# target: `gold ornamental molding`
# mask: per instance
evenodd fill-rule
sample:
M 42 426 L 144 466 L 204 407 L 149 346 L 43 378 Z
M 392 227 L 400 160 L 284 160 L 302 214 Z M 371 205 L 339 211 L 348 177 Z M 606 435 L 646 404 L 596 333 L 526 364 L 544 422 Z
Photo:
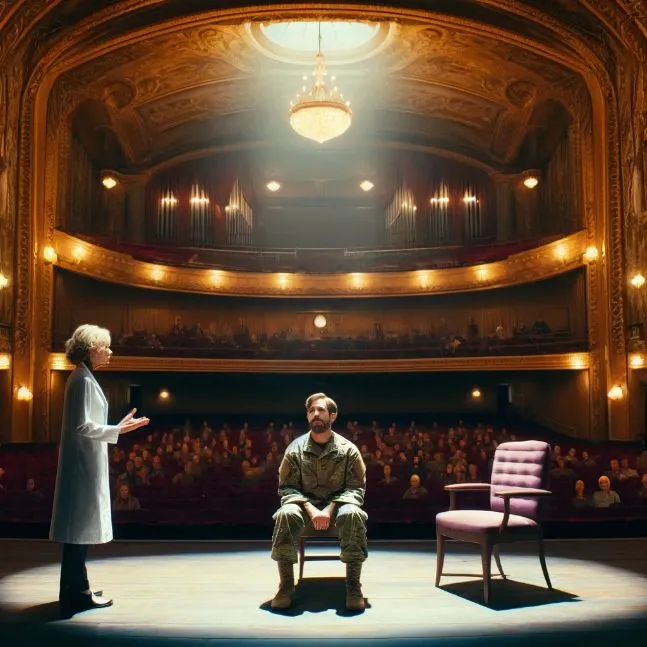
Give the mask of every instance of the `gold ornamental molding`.
M 342 360 L 306 360 L 221 359 L 211 358 L 113 356 L 109 365 L 100 370 L 108 372 L 198 372 L 231 373 L 279 373 L 283 374 L 320 373 L 368 373 L 387 372 L 391 373 L 430 372 L 572 370 L 587 370 L 591 364 L 591 355 L 587 352 L 529 356 L 443 358 Z M 66 359 L 64 353 L 49 353 L 49 368 L 53 371 L 71 371 L 74 367 Z
M 57 266 L 84 276 L 112 283 L 142 288 L 191 293 L 278 298 L 305 297 L 324 297 L 345 298 L 399 296 L 415 296 L 474 291 L 505 287 L 549 278 L 579 267 L 585 263 L 584 254 L 589 243 L 586 231 L 581 231 L 536 248 L 512 255 L 502 261 L 457 268 L 433 269 L 393 272 L 372 272 L 337 274 L 262 273 L 170 266 L 137 260 L 129 255 L 97 246 L 63 232 L 55 230 L 53 238 L 54 253 L 50 257 Z

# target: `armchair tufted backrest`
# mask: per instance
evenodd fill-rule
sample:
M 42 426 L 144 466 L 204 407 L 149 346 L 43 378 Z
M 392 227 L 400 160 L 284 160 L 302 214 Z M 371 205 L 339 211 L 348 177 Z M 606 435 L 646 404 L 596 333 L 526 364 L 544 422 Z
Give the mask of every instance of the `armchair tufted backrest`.
M 492 470 L 490 502 L 491 511 L 504 512 L 504 502 L 502 498 L 496 495 L 497 490 L 524 487 L 545 489 L 548 482 L 550 463 L 550 448 L 547 442 L 540 441 L 520 441 L 503 443 L 496 448 Z M 510 510 L 512 514 L 536 519 L 538 514 L 539 501 L 537 497 L 525 499 L 512 497 L 510 503 Z

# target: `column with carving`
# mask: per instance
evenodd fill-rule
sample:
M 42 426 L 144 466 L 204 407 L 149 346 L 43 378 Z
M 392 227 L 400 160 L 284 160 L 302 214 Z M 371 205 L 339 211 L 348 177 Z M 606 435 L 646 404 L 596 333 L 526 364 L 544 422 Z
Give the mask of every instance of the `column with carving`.
M 577 190 L 581 191 L 582 218 L 589 242 L 596 245 L 600 252 L 598 262 L 587 264 L 586 289 L 588 345 L 591 354 L 591 360 L 589 372 L 590 416 L 590 437 L 596 440 L 606 440 L 608 436 L 607 381 L 605 356 L 607 351 L 607 343 L 609 327 L 607 306 L 608 294 L 606 274 L 607 255 L 603 252 L 606 248 L 605 215 L 606 209 L 602 201 L 596 198 L 596 190 L 601 192 L 601 183 L 600 172 L 604 178 L 603 165 L 594 166 L 594 141 L 592 105 L 589 95 L 582 93 L 580 100 L 572 107 L 579 112 L 577 116 L 578 121 L 574 134 L 577 138 L 576 146 L 580 152 L 580 186 Z M 602 112 L 597 118 L 604 123 L 604 108 L 598 104 Z M 606 156 L 602 153 L 598 153 L 603 160 Z
M 606 239 L 606 260 L 604 276 L 605 301 L 601 301 L 608 326 L 605 332 L 604 366 L 606 370 L 607 392 L 616 386 L 622 387 L 625 397 L 619 400 L 609 399 L 608 404 L 608 414 L 609 440 L 629 440 L 628 400 L 626 393 L 628 380 L 626 354 L 625 306 L 626 298 L 626 288 L 623 211 L 624 207 L 621 185 L 622 173 L 622 158 L 620 154 L 620 133 L 617 94 L 605 78 L 603 82 L 604 102 L 605 108 L 600 108 L 600 114 L 606 114 L 606 140 L 601 135 L 597 141 L 604 142 L 606 155 L 594 158 L 598 178 L 605 178 L 606 182 L 596 182 L 592 188 L 594 200 L 607 210 L 604 235 Z M 598 135 L 602 134 L 599 129 L 593 129 Z
M 620 143 L 622 166 L 621 189 L 624 220 L 624 288 L 628 362 L 627 381 L 627 404 L 629 411 L 629 438 L 634 439 L 644 436 L 646 423 L 643 396 L 647 357 L 647 345 L 644 338 L 647 333 L 647 286 L 631 280 L 636 275 L 647 277 L 647 177 L 647 72 L 647 43 L 644 50 L 636 53 L 636 58 L 630 58 L 628 51 L 622 60 L 616 80 L 618 95 Z M 642 360 L 642 366 L 633 364 L 637 358 Z
M 20 160 L 21 141 L 19 137 L 21 102 L 20 98 L 23 91 L 25 75 L 23 64 L 26 52 L 24 47 L 9 54 L 11 45 L 6 41 L 2 45 L 7 45 L 6 56 L 1 56 L 0 73 L 0 177 L 0 254 L 3 260 L 1 271 L 7 274 L 8 284 L 0 293 L 0 324 L 3 328 L 0 337 L 0 352 L 10 352 L 10 364 L 6 379 L 1 380 L 0 408 L 5 426 L 10 421 L 7 431 L 3 435 L 5 441 L 18 442 L 29 440 L 29 417 L 32 404 L 28 401 L 17 401 L 17 389 L 21 385 L 16 372 L 17 356 L 24 350 L 24 346 L 18 347 L 16 341 L 18 326 L 16 302 L 19 293 L 26 295 L 21 279 L 20 263 L 16 261 L 26 249 L 26 240 L 19 235 L 17 202 L 19 190 L 18 182 L 23 166 Z M 14 424 L 14 417 L 21 422 L 22 426 Z

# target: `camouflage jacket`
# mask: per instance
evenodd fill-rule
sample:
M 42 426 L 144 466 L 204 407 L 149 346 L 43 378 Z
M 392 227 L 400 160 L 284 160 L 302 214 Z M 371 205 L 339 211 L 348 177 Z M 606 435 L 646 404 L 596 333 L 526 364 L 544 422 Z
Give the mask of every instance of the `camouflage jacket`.
M 315 443 L 308 432 L 294 440 L 287 448 L 279 469 L 279 480 L 278 493 L 282 504 L 310 502 L 318 507 L 332 502 L 340 504 L 349 503 L 362 506 L 366 487 L 366 468 L 359 450 L 353 443 L 334 432 L 329 442 L 323 447 Z

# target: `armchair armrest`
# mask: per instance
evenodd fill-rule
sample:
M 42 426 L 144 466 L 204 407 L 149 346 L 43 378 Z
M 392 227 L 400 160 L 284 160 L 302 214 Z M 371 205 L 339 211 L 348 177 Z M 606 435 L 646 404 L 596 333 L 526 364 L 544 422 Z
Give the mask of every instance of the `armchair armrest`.
M 551 495 L 553 492 L 544 489 L 528 488 L 519 487 L 521 488 L 508 488 L 500 490 L 496 490 L 494 494 L 503 498 L 506 499 L 514 497 L 519 498 L 538 496 L 538 497 Z
M 462 483 L 458 484 L 455 484 L 444 486 L 444 490 L 449 492 L 456 491 L 469 491 L 488 490 L 492 487 L 490 483 Z
M 444 486 L 444 490 L 449 492 L 450 496 L 450 503 L 449 510 L 457 510 L 456 497 L 456 492 L 477 491 L 489 491 L 491 488 L 491 484 L 487 483 L 459 483 L 461 484 L 456 484 Z
M 495 496 L 500 496 L 504 501 L 504 515 L 499 529 L 499 533 L 502 533 L 506 530 L 510 514 L 510 498 L 520 498 L 543 497 L 550 496 L 552 492 L 544 489 L 532 488 L 521 488 L 510 488 L 494 491 Z

